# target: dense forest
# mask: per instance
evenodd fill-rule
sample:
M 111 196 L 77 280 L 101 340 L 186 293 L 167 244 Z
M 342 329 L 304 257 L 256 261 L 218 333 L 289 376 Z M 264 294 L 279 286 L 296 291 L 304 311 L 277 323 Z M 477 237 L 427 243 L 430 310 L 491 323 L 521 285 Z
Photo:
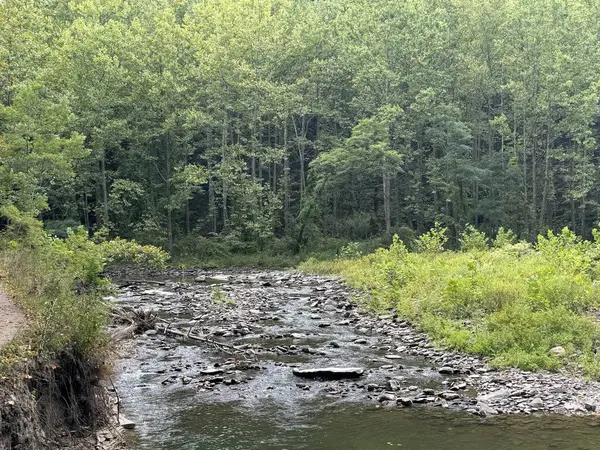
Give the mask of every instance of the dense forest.
M 539 233 L 568 226 L 582 236 L 590 236 L 600 208 L 598 131 L 599 35 L 600 0 L 579 0 L 5 0 L 0 5 L 0 211 L 3 226 L 30 217 L 40 218 L 58 235 L 81 223 L 91 231 L 106 227 L 111 234 L 162 246 L 172 252 L 201 254 L 220 244 L 233 251 L 257 251 L 268 247 L 289 251 L 323 247 L 329 242 L 388 239 L 396 232 L 406 241 L 438 222 L 448 227 L 452 243 L 469 224 L 493 236 L 501 226 L 512 229 L 521 239 L 533 239 Z

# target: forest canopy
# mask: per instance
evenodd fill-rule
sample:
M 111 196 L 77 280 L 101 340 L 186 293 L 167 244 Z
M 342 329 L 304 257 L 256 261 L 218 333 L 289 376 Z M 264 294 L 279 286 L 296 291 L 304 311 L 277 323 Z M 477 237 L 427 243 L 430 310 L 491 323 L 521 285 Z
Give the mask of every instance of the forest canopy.
M 177 253 L 200 252 L 216 241 L 226 250 L 254 251 L 275 245 L 290 251 L 322 247 L 327 240 L 360 240 L 422 234 L 437 222 L 445 224 L 454 243 L 468 224 L 493 236 L 502 225 L 524 240 L 566 226 L 589 238 L 599 213 L 598 129 L 599 35 L 600 0 L 103 0 L 3 0 L 0 11 L 0 226 L 39 217 L 57 237 L 81 223 L 92 231 L 106 226 L 112 235 L 158 245 Z

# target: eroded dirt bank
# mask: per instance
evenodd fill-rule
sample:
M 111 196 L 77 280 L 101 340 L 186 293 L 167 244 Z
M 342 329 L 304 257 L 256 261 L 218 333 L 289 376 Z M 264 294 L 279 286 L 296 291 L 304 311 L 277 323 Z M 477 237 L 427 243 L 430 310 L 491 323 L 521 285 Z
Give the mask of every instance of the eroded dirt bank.
M 161 319 L 156 326 L 128 342 L 123 350 L 119 376 L 121 396 L 135 389 L 142 395 L 150 390 L 181 391 L 196 402 L 214 403 L 235 401 L 250 404 L 257 398 L 268 398 L 286 404 L 317 398 L 335 402 L 358 402 L 391 408 L 428 407 L 466 411 L 479 416 L 522 413 L 594 414 L 600 399 L 600 384 L 560 374 L 530 373 L 517 370 L 493 370 L 480 358 L 435 349 L 426 335 L 416 332 L 409 323 L 391 314 L 374 317 L 353 300 L 355 293 L 336 280 L 284 272 L 189 272 L 171 272 L 166 278 L 154 277 L 144 282 L 141 275 L 115 281 L 123 287 L 119 296 L 110 300 L 121 307 L 153 311 Z M 346 369 L 348 377 L 325 370 L 317 378 L 301 376 L 304 369 Z

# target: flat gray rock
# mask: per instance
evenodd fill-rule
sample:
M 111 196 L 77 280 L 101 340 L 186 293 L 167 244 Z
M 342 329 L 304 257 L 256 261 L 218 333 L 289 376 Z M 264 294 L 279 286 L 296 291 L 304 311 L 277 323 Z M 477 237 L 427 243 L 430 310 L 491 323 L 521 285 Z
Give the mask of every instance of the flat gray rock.
M 300 377 L 307 378 L 337 379 L 352 378 L 358 378 L 362 376 L 365 370 L 361 368 L 328 367 L 325 368 L 299 369 L 297 368 L 293 370 L 293 374 Z

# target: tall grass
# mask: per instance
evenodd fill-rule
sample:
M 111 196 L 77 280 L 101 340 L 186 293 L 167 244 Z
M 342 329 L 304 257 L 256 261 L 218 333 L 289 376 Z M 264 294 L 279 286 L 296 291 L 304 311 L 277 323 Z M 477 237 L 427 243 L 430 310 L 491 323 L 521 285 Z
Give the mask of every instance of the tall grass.
M 301 265 L 301 269 L 312 272 L 341 275 L 348 283 L 364 292 L 371 307 L 377 310 L 393 307 L 401 315 L 432 336 L 438 343 L 454 349 L 486 356 L 497 366 L 513 366 L 531 370 L 542 369 L 555 370 L 564 366 L 574 370 L 582 369 L 592 377 L 600 378 L 600 358 L 595 355 L 600 336 L 600 328 L 592 312 L 600 306 L 600 232 L 594 231 L 595 241 L 583 241 L 566 228 L 559 234 L 550 233 L 539 237 L 537 244 L 516 243 L 513 234 L 503 230 L 491 246 L 485 236 L 469 227 L 463 235 L 461 251 L 444 251 L 445 230 L 439 226 L 417 240 L 420 252 L 409 252 L 403 242 L 396 238 L 390 247 L 359 258 L 328 261 L 309 260 Z M 563 346 L 567 352 L 567 358 L 553 357 L 550 351 L 554 346 Z
M 91 240 L 82 228 L 69 232 L 65 239 L 52 238 L 34 224 L 25 232 L 17 235 L 6 232 L 0 236 L 0 282 L 28 316 L 28 325 L 25 337 L 26 346 L 31 354 L 49 356 L 66 353 L 85 355 L 91 354 L 103 347 L 106 342 L 104 331 L 107 321 L 107 309 L 102 297 L 109 291 L 109 282 L 100 276 L 107 264 L 136 263 L 159 266 L 165 263 L 167 255 L 157 248 L 140 246 L 134 242 L 117 239 L 112 241 L 101 239 Z

